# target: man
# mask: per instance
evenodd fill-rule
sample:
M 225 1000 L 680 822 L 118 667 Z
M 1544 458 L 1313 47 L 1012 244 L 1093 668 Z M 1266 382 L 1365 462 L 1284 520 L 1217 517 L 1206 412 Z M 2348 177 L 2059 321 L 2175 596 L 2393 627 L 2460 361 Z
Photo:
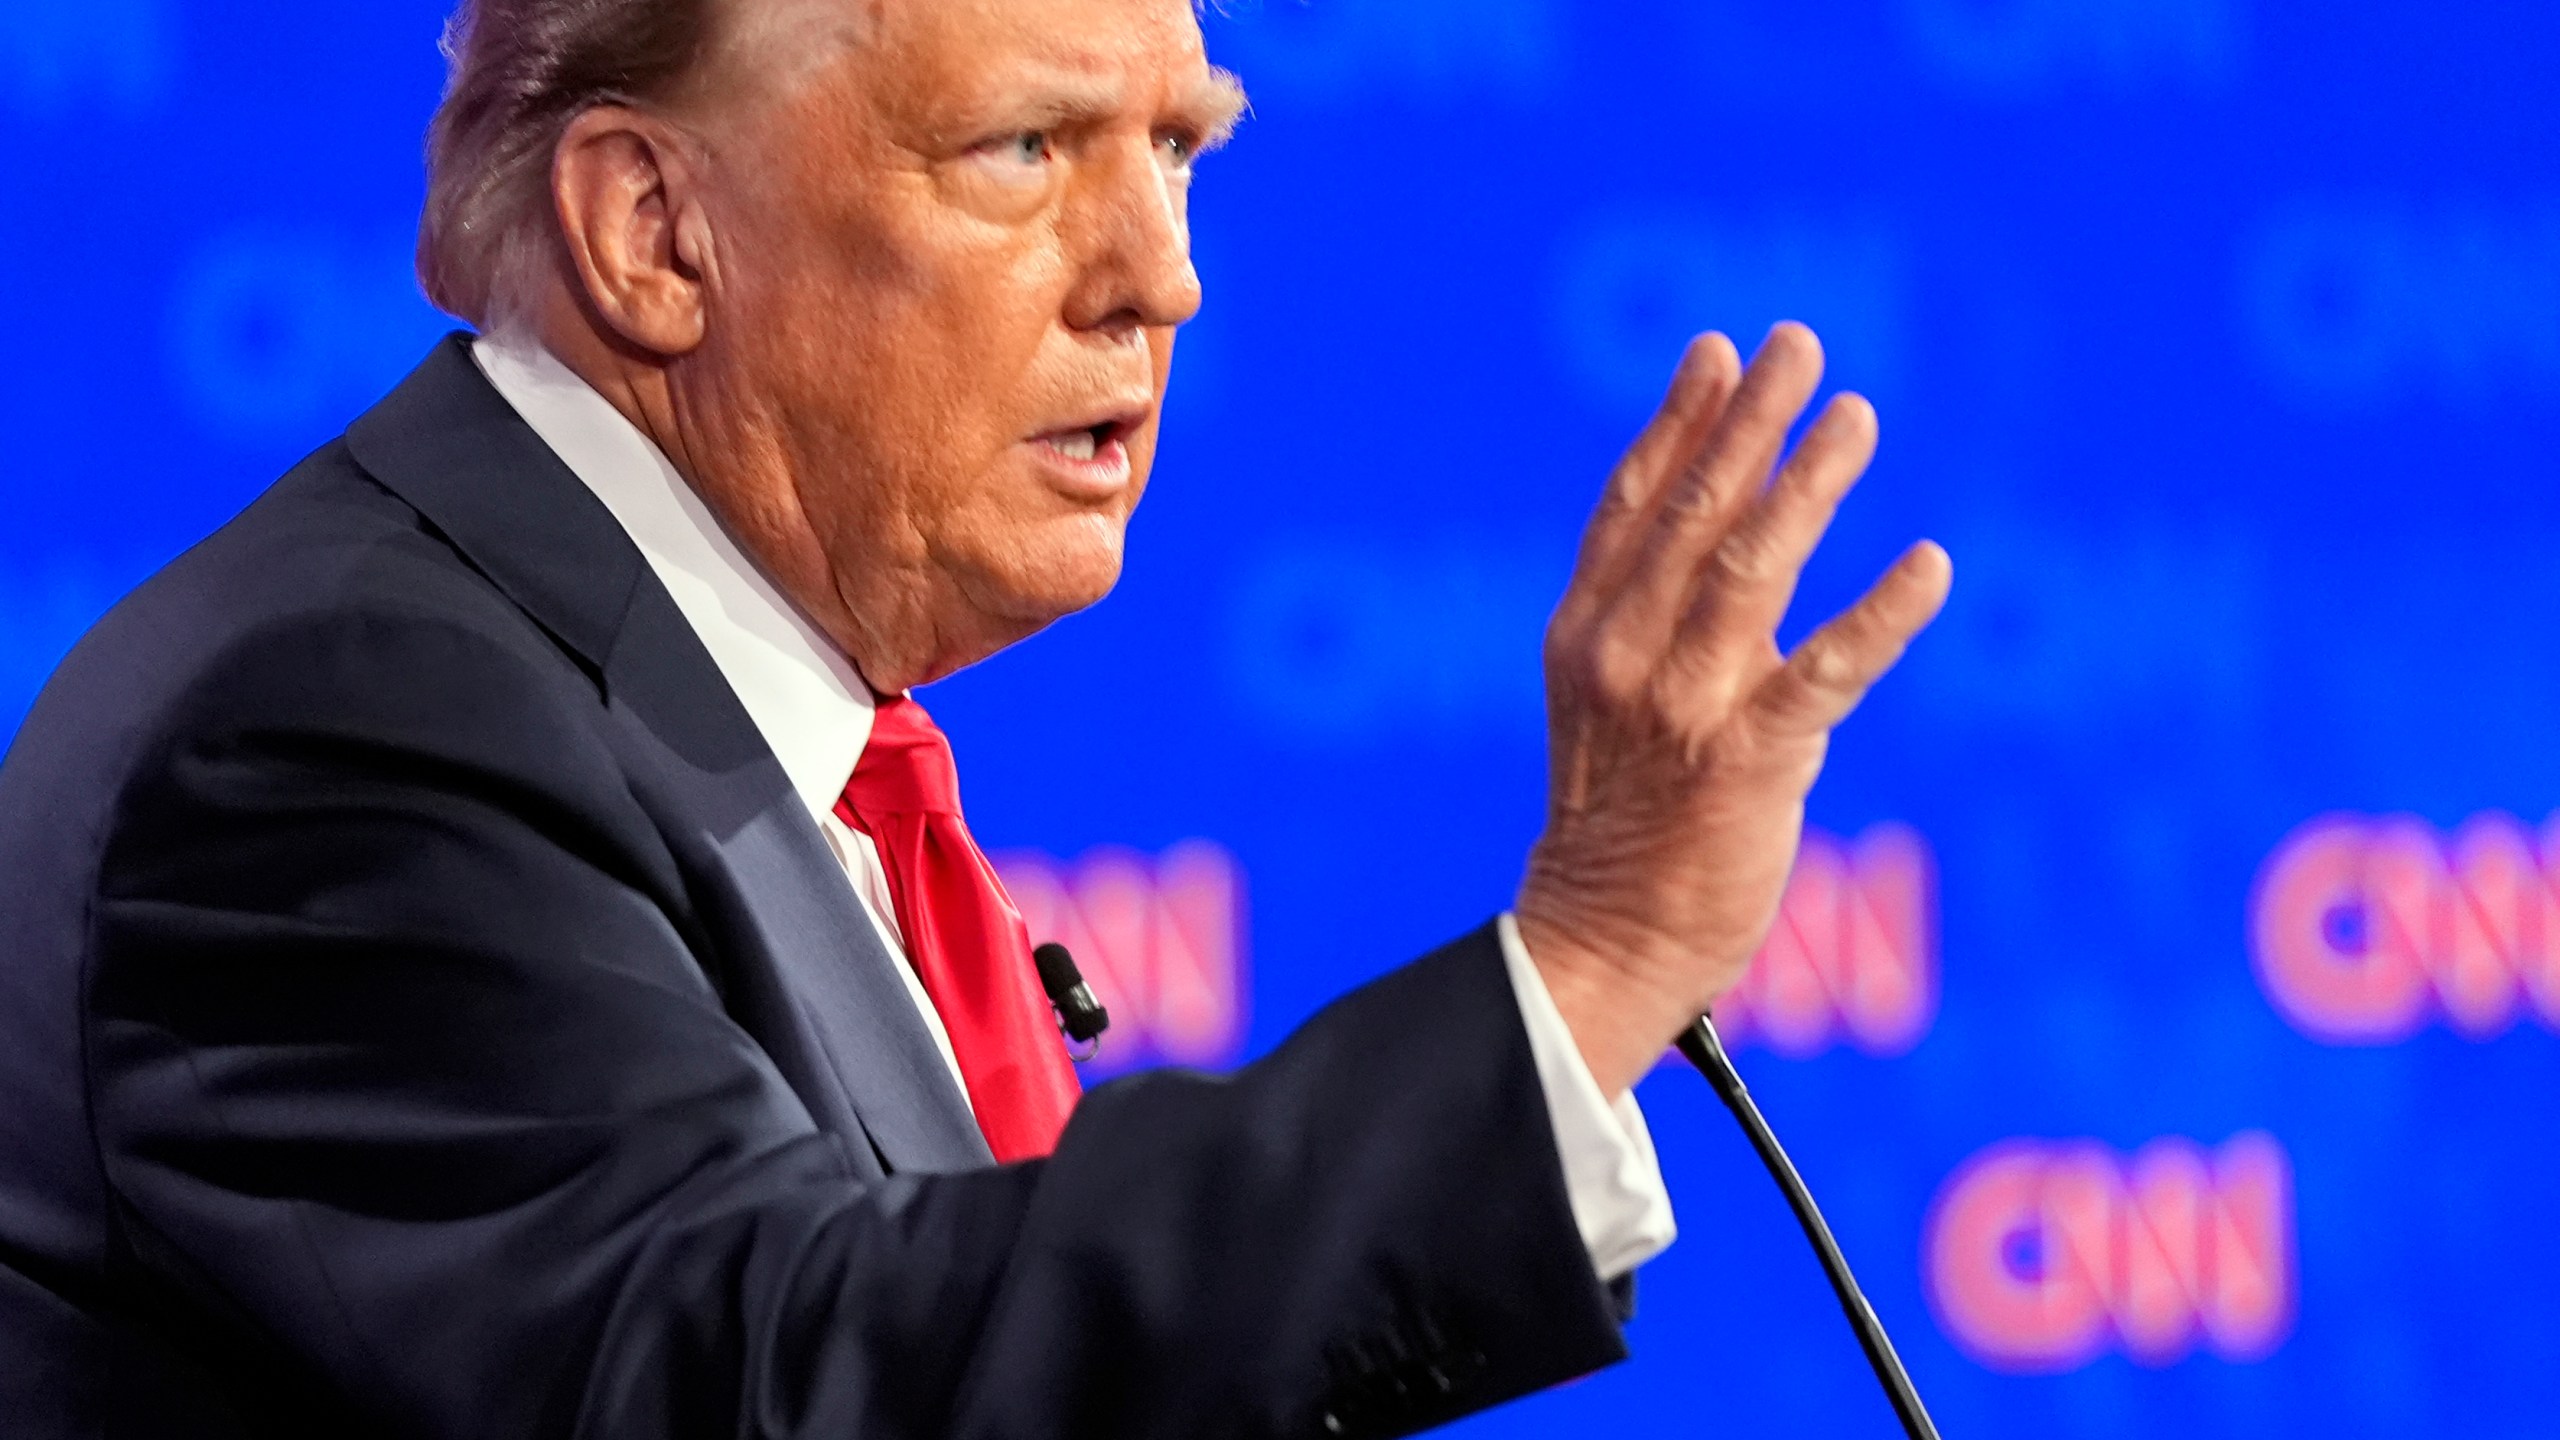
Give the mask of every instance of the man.
M 1629 1090 L 1682 1025 L 1736 978 L 1771 919 L 1828 733 L 1938 607 L 1949 572 L 1925 545 L 1790 657 L 1771 641 L 1799 568 L 1874 444 L 1871 412 L 1844 398 L 1778 463 L 1821 367 L 1810 335 L 1782 326 L 1747 372 L 1721 337 L 1701 340 L 1609 486 L 1550 634 L 1553 804 L 1512 915 L 1349 997 L 1234 1078 L 1155 1075 L 1076 1095 L 1011 914 L 959 821 L 947 749 L 908 693 L 1104 595 L 1150 463 L 1174 328 L 1195 310 L 1183 192 L 1241 106 L 1178 0 L 483 0 L 457 23 L 454 85 L 435 126 L 420 269 L 434 298 L 478 324 L 221 532 L 124 602 L 63 666 L 0 769 L 0 1402 L 13 1436 L 1163 1436 L 1403 1433 L 1617 1359 L 1616 1283 L 1669 1240 L 1668 1212 Z

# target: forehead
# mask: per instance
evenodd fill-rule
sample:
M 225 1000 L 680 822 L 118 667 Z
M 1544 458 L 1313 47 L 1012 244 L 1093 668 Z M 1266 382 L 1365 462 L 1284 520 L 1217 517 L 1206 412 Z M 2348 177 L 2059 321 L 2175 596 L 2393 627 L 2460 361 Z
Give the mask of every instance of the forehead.
M 1191 0 L 832 0 L 838 9 L 861 12 L 871 35 L 894 51 L 911 47 L 979 51 L 990 57 L 1022 51 L 1095 56 L 1199 56 L 1201 33 Z
M 1223 87 L 1206 62 L 1200 28 L 1189 0 L 852 0 L 871 17 L 863 47 L 871 64 L 865 66 L 906 109 L 976 108 L 1034 97 L 1077 101 L 1077 108 L 1108 111 L 1213 103 Z

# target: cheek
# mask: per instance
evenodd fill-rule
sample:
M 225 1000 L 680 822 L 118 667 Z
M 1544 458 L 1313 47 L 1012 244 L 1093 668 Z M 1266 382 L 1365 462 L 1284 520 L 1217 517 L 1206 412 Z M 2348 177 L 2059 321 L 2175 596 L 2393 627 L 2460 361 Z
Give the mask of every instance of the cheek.
M 886 396 L 904 388 L 932 392 L 944 407 L 1002 391 L 1001 380 L 1030 356 L 1054 313 L 1058 258 L 1037 234 L 1003 230 L 950 212 L 921 175 L 893 175 L 885 182 L 818 207 L 788 208 L 773 217 L 772 232 L 751 237 L 768 261 L 750 265 L 749 327 L 795 340 L 793 358 L 813 381 Z
M 932 447 L 943 464 L 964 474 L 1000 464 L 1005 452 L 1029 434 L 1051 400 L 1043 354 L 1055 325 L 1059 302 L 1045 284 L 1046 256 L 967 254 L 934 269 L 921 291 L 878 307 L 865 346 L 874 356 L 865 379 L 930 421 L 930 428 L 910 434 L 910 443 Z
M 830 206 L 824 223 L 775 234 L 733 330 L 792 441 L 792 466 L 827 549 L 841 559 L 942 566 L 1008 614 L 1089 604 L 1116 579 L 1126 501 L 1107 514 L 1069 514 L 1041 503 L 1046 491 L 1016 447 L 1085 372 L 1075 348 L 1056 340 L 1067 274 L 1058 245 L 1039 227 L 1012 232 L 937 207 L 929 191 L 893 182 L 855 206 Z M 1159 394 L 1170 346 L 1150 335 Z
M 935 293 L 839 272 L 793 288 L 772 306 L 754 346 L 764 354 L 764 393 L 782 398 L 777 421 L 790 436 L 804 495 L 819 491 L 832 549 L 850 545 L 916 558 L 915 550 L 944 548 L 954 527 L 985 531 L 988 517 L 977 512 L 1010 439 L 996 403 L 1009 387 L 996 381 L 997 359 L 978 348 L 987 327 L 967 324 Z
M 1149 480 L 1161 433 L 1164 409 L 1168 398 L 1170 372 L 1174 354 L 1175 332 L 1169 327 L 1146 331 L 1156 408 L 1155 412 L 1141 428 L 1127 437 L 1132 473 L 1131 491 L 1118 513 L 1124 521 L 1143 495 Z

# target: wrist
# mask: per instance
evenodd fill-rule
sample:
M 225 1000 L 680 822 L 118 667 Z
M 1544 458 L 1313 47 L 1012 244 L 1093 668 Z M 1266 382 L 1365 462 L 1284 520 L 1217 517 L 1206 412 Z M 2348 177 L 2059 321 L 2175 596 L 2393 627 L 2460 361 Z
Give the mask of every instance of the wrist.
M 1593 929 L 1546 914 L 1525 901 L 1514 914 L 1521 942 L 1602 1095 L 1613 1104 L 1652 1068 L 1678 1031 L 1693 1017 L 1685 1003 L 1648 981 L 1639 967 L 1627 963 L 1633 952 L 1595 939 Z

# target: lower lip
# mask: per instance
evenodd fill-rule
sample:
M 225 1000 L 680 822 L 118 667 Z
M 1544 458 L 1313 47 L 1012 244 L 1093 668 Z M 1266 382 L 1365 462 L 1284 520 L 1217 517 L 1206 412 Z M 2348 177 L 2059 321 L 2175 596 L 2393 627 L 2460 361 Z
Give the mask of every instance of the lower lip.
M 1125 443 L 1117 436 L 1097 446 L 1090 460 L 1071 456 L 1044 437 L 1028 442 L 1054 484 L 1075 498 L 1104 500 L 1116 497 L 1128 486 L 1131 476 L 1130 460 Z

